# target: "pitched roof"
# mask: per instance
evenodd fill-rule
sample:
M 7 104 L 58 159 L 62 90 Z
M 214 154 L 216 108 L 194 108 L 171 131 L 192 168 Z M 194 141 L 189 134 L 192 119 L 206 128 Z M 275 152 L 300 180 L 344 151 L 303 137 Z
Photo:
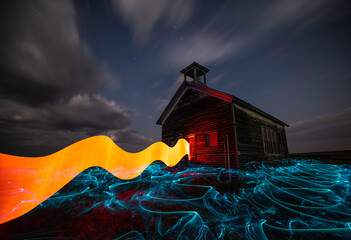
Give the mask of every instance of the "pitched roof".
M 162 125 L 165 120 L 166 120 L 185 92 L 188 88 L 191 88 L 205 93 L 221 99 L 225 101 L 228 101 L 239 105 L 251 110 L 268 118 L 272 120 L 273 121 L 286 126 L 290 126 L 289 125 L 276 118 L 261 110 L 248 103 L 241 99 L 229 94 L 210 88 L 196 84 L 190 82 L 184 81 L 179 88 L 165 109 L 162 113 L 156 124 L 161 125 Z

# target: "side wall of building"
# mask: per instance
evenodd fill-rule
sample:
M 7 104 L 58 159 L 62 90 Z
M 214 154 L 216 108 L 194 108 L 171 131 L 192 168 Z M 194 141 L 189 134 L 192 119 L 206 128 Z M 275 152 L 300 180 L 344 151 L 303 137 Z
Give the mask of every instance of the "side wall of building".
M 239 167 L 244 166 L 247 162 L 254 161 L 259 161 L 279 159 L 286 157 L 288 153 L 287 144 L 284 125 L 275 122 L 259 114 L 240 105 L 234 104 L 237 137 L 239 156 L 238 155 L 239 163 Z
M 192 160 L 196 163 L 205 164 L 209 164 L 222 167 L 228 167 L 228 158 L 230 161 L 230 167 L 235 169 L 236 165 L 234 155 L 234 145 L 235 147 L 233 132 L 233 120 L 232 116 L 231 103 L 192 89 L 188 89 L 177 106 L 168 117 L 162 126 L 162 141 L 170 145 L 174 144 L 177 138 L 194 136 L 195 140 L 195 150 L 196 158 Z M 219 146 L 206 146 L 206 134 L 216 132 L 218 133 Z

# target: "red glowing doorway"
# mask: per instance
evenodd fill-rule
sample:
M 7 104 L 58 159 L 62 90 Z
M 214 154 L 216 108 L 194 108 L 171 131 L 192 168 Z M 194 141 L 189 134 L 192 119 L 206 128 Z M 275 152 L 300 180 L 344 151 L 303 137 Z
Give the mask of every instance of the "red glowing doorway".
M 189 135 L 184 138 L 188 141 L 189 145 L 189 160 L 192 161 L 196 160 L 196 135 L 194 134 L 190 135 Z

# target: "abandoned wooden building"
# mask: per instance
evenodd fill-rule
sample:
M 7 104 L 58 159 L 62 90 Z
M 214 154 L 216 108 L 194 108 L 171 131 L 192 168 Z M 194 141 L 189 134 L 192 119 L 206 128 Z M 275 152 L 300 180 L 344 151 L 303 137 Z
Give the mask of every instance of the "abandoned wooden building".
M 283 158 L 287 156 L 288 152 L 285 130 L 285 123 L 244 101 L 234 96 L 208 87 L 206 81 L 206 74 L 209 70 L 195 62 L 190 65 L 180 72 L 185 75 L 183 82 L 159 118 L 157 124 L 162 125 L 162 141 L 171 146 L 173 146 L 179 138 L 183 138 L 187 139 L 190 145 L 190 149 L 189 160 L 195 163 L 206 164 L 229 168 L 238 168 L 250 161 L 259 161 Z

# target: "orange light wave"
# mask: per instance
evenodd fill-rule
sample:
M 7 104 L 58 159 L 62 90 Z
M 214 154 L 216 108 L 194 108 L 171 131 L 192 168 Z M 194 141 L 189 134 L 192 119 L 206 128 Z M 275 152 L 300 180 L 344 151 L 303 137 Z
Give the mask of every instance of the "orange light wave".
M 22 157 L 4 154 L 0 154 L 0 224 L 11 220 L 21 216 L 33 209 L 58 191 L 80 173 L 90 167 L 96 166 L 104 168 L 118 178 L 128 180 L 139 176 L 153 161 L 160 160 L 168 166 L 175 166 L 183 157 L 189 153 L 189 143 L 184 139 L 179 139 L 177 143 L 174 147 L 170 147 L 162 142 L 156 142 L 141 152 L 131 153 L 125 151 L 119 147 L 107 136 L 94 136 L 75 143 L 53 154 L 41 157 Z

